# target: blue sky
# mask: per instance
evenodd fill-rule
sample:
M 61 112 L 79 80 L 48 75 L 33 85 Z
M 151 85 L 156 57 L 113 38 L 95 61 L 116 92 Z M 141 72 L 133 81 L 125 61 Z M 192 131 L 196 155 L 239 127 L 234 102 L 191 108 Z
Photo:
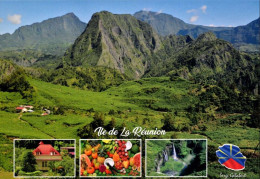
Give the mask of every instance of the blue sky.
M 72 12 L 84 22 L 88 22 L 93 13 L 105 10 L 119 14 L 133 14 L 140 10 L 146 10 L 165 13 L 173 15 L 173 16 L 181 19 L 188 23 L 213 26 L 233 26 L 244 25 L 258 18 L 259 16 L 259 0 L 0 0 L 0 34 L 9 33 L 13 33 L 18 27 L 31 24 L 36 22 L 40 22 L 49 18 L 60 16 L 70 12 Z

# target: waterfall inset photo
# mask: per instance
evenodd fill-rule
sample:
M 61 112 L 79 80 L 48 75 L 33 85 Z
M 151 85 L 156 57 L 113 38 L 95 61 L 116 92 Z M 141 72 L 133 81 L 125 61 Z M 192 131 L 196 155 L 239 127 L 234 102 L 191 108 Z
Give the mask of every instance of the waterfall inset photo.
M 195 176 L 202 177 L 207 177 L 207 139 L 186 139 L 182 140 L 178 139 L 174 140 L 168 139 L 147 139 L 146 142 L 146 177 L 180 177 L 187 176 L 191 177 Z

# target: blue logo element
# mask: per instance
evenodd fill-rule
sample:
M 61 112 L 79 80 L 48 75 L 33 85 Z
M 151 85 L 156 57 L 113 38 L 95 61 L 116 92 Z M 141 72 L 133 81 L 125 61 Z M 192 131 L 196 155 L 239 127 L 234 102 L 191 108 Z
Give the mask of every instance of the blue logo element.
M 218 151 L 217 149 L 216 154 L 219 159 L 219 163 L 229 169 L 234 170 L 243 170 L 245 167 L 246 157 L 240 152 L 240 148 L 239 147 L 232 144 L 224 144 L 223 146 L 219 146 Z

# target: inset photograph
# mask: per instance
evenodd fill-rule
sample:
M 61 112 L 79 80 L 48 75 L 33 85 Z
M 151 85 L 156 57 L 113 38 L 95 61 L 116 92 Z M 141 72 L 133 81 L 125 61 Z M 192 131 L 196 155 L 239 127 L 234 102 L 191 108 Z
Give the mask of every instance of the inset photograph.
M 14 177 L 32 178 L 33 177 L 39 178 L 44 177 L 75 177 L 76 172 L 75 145 L 75 140 L 48 140 L 46 139 L 40 140 L 14 139 Z
M 175 140 L 159 139 L 147 139 L 146 142 L 146 158 L 145 156 L 146 162 L 146 177 L 185 177 L 183 176 L 192 177 L 207 177 L 207 140 L 203 139 L 204 140 L 194 139 Z
M 80 176 L 83 177 L 141 177 L 141 140 L 135 139 L 136 140 L 122 139 L 113 140 L 109 139 L 98 140 L 92 139 L 94 140 L 80 140 L 80 149 L 81 153 L 80 158 Z

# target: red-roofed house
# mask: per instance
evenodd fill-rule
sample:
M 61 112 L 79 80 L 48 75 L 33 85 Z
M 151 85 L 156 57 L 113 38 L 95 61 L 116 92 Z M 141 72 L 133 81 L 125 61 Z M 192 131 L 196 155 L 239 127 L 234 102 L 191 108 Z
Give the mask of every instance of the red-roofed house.
M 39 170 L 49 170 L 48 163 L 50 161 L 58 161 L 62 160 L 62 156 L 61 155 L 58 151 L 54 149 L 52 145 L 48 144 L 44 144 L 42 141 L 38 144 L 40 145 L 33 151 L 33 155 L 35 156 L 36 160 Z
M 27 106 L 23 106 L 28 109 L 33 109 L 33 106 L 29 105 L 25 105 Z
M 27 112 L 27 109 L 24 107 L 16 107 L 16 111 L 19 112 Z

